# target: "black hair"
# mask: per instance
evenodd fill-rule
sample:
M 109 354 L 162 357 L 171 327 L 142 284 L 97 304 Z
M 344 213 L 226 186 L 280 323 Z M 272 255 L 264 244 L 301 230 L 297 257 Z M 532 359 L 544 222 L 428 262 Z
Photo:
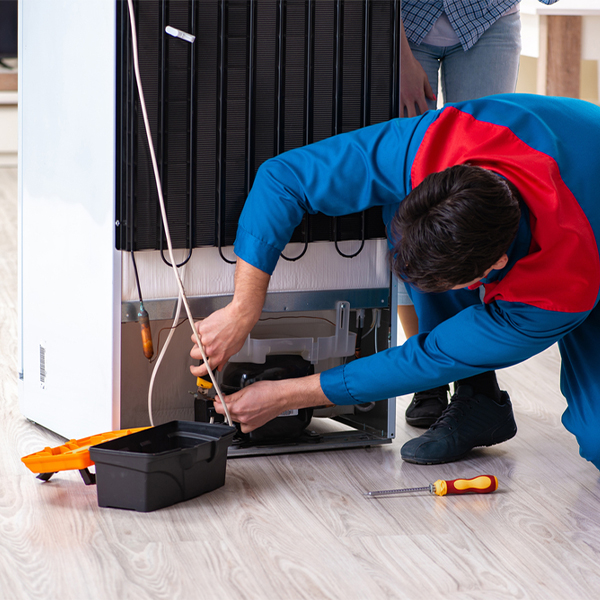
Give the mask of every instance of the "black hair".
M 493 171 L 470 165 L 457 165 L 427 176 L 401 203 L 392 222 L 392 237 L 395 242 L 390 255 L 393 272 L 400 278 L 425 292 L 442 292 L 479 278 L 506 253 L 517 232 L 520 218 L 519 195 L 514 185 Z

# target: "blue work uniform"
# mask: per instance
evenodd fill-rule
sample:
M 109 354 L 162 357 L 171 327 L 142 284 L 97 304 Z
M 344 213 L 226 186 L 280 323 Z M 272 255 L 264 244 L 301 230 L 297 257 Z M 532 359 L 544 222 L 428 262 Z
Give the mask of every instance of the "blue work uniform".
M 305 212 L 339 216 L 380 205 L 388 233 L 393 215 L 406 195 L 429 174 L 457 164 L 467 163 L 490 169 L 514 183 L 523 199 L 519 230 L 508 252 L 509 262 L 503 270 L 493 271 L 482 283 L 485 293 L 481 302 L 479 288 L 429 294 L 413 291 L 413 299 L 423 332 L 399 346 L 321 373 L 321 386 L 327 398 L 335 404 L 363 403 L 431 388 L 486 371 L 515 365 L 558 342 L 562 359 L 561 388 L 568 405 L 562 417 L 564 426 L 577 437 L 581 455 L 600 468 L 600 260 L 598 244 L 600 237 L 600 193 L 597 182 L 600 165 L 600 107 L 578 100 L 509 93 L 451 105 L 411 119 L 396 119 L 289 151 L 262 164 L 240 219 L 235 248 L 238 257 L 271 274 L 286 243 Z M 369 373 L 369 386 L 364 386 L 364 373 Z

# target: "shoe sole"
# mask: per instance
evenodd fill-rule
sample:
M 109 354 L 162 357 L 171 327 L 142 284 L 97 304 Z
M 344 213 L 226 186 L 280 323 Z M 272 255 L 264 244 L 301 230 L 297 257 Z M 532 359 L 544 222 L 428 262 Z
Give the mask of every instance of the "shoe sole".
M 515 431 L 508 437 L 500 441 L 489 444 L 478 445 L 474 446 L 465 452 L 457 456 L 449 458 L 439 459 L 441 460 L 429 459 L 406 458 L 401 455 L 402 460 L 409 463 L 423 465 L 431 465 L 442 464 L 459 461 L 463 458 L 472 450 L 476 448 L 489 447 L 503 443 L 513 438 L 517 432 L 515 427 Z
M 442 464 L 459 461 L 466 456 L 469 452 L 475 448 L 481 446 L 475 446 L 465 453 L 461 455 L 456 457 L 439 460 L 421 460 L 413 458 L 408 458 L 402 457 L 402 460 L 409 463 L 423 465 L 433 465 Z

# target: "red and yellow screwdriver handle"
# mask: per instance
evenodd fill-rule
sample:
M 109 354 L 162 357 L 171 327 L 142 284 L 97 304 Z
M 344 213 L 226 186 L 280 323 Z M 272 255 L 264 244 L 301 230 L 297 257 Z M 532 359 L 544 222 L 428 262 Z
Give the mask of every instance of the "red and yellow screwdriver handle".
M 480 475 L 470 479 L 438 480 L 430 485 L 431 492 L 439 496 L 451 494 L 478 493 L 489 493 L 495 491 L 498 486 L 498 481 L 496 477 L 492 475 Z

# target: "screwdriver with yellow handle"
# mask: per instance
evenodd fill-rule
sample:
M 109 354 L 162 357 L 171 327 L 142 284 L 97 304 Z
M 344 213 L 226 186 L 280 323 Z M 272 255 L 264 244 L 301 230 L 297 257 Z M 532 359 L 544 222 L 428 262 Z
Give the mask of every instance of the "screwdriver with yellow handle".
M 370 497 L 378 497 L 411 492 L 428 491 L 433 494 L 441 496 L 452 494 L 479 493 L 490 493 L 495 491 L 498 486 L 498 481 L 496 477 L 492 475 L 480 475 L 470 479 L 438 480 L 424 487 L 409 488 L 388 490 L 372 491 L 367 492 L 363 495 Z

